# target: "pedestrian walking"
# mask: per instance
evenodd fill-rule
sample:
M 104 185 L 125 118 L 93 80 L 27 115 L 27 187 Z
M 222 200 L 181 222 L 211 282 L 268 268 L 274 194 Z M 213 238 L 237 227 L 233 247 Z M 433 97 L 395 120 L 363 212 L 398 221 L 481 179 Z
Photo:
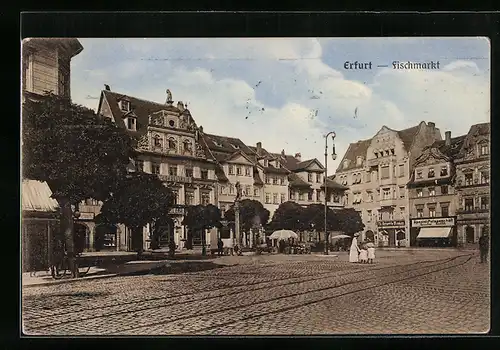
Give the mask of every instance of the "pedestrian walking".
M 360 250 L 357 243 L 357 237 L 360 235 L 356 233 L 353 238 L 352 241 L 350 249 L 349 258 L 349 262 L 353 263 L 357 263 L 359 260 L 359 254 Z
M 360 246 L 359 259 L 360 263 L 367 263 L 368 259 L 368 253 L 367 248 L 365 243 L 362 243 L 361 248 Z
M 485 233 L 480 237 L 479 241 L 480 257 L 480 262 L 483 263 L 487 262 L 489 247 L 489 238 L 487 233 Z
M 375 257 L 375 244 L 370 241 L 371 242 L 367 243 L 368 261 L 369 264 L 373 264 Z
M 221 238 L 219 238 L 218 241 L 217 245 L 218 247 L 218 256 L 222 256 L 223 254 L 224 243 L 223 242 Z

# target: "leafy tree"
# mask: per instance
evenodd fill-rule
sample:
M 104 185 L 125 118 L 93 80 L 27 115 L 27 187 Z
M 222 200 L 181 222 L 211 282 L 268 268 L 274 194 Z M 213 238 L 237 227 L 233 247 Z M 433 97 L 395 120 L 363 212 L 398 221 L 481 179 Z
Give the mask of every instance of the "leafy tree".
M 250 233 L 252 228 L 260 227 L 266 224 L 269 220 L 270 213 L 259 201 L 248 199 L 244 199 L 239 202 L 240 224 L 241 231 L 240 234 L 240 239 L 243 232 Z M 230 221 L 234 222 L 235 216 L 234 205 L 225 214 L 225 218 Z M 233 228 L 234 230 L 234 224 L 232 224 Z
M 131 229 L 132 233 L 132 245 L 134 250 L 142 253 L 142 228 L 150 223 L 169 220 L 168 213 L 174 202 L 174 195 L 170 189 L 164 185 L 157 175 L 139 172 L 135 172 L 127 175 L 118 181 L 112 194 L 103 204 L 100 214 L 96 217 L 96 221 L 102 223 L 121 223 Z M 157 231 L 153 229 L 153 234 Z
M 304 220 L 305 216 L 303 214 L 305 210 L 302 206 L 295 202 L 288 201 L 281 204 L 276 210 L 270 223 L 270 227 L 274 230 L 285 229 L 287 230 L 298 231 L 303 229 Z
M 210 230 L 214 227 L 220 227 L 222 219 L 220 209 L 214 205 L 210 204 L 205 206 L 199 205 L 191 206 L 187 208 L 187 212 L 182 223 L 189 228 L 188 248 L 192 247 L 192 231 L 201 231 L 202 247 L 202 254 L 206 256 L 206 249 L 205 234 L 206 230 Z
M 133 140 L 121 129 L 109 120 L 98 115 L 93 110 L 71 103 L 70 99 L 50 94 L 36 100 L 27 98 L 22 107 L 22 145 L 23 149 L 22 166 L 23 177 L 25 178 L 47 182 L 53 192 L 53 196 L 58 202 L 61 209 L 61 231 L 64 235 L 71 270 L 74 277 L 79 272 L 75 265 L 74 251 L 73 205 L 85 199 L 92 198 L 103 201 L 108 199 L 115 185 L 126 173 L 130 158 L 134 158 Z
M 339 223 L 340 223 L 339 230 L 344 232 L 345 234 L 353 236 L 356 233 L 362 231 L 366 226 L 363 224 L 361 216 L 359 212 L 352 208 L 345 208 L 338 211 Z

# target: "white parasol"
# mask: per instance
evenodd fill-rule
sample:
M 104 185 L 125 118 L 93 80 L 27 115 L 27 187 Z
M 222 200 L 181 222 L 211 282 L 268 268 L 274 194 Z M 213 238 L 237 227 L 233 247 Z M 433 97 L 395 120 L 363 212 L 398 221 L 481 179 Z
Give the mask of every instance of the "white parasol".
M 275 231 L 268 237 L 271 239 L 285 240 L 289 238 L 292 238 L 297 239 L 298 237 L 298 235 L 294 232 L 290 230 L 277 230 L 279 231 Z
M 341 234 L 340 235 L 332 236 L 331 239 L 339 239 L 348 238 L 352 238 L 352 237 L 347 235 Z

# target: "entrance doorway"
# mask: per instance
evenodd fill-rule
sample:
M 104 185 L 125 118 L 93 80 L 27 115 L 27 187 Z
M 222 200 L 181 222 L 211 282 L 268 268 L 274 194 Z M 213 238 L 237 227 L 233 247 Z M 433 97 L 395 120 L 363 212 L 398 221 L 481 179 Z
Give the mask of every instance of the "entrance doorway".
M 475 233 L 474 228 L 470 226 L 467 226 L 465 232 L 466 230 L 466 242 L 469 243 L 474 243 Z
M 95 227 L 95 251 L 117 251 L 117 226 L 111 225 L 102 224 Z
M 174 240 L 174 221 L 170 218 L 165 218 L 161 220 L 159 220 L 155 223 L 153 233 L 151 247 L 153 249 L 157 249 L 163 247 L 168 247 L 170 240 Z
M 79 223 L 75 223 L 74 226 L 74 245 L 75 253 L 81 253 L 88 247 L 89 231 L 88 227 L 84 224 Z
M 395 230 L 389 230 L 389 246 L 394 247 L 396 244 L 396 235 Z

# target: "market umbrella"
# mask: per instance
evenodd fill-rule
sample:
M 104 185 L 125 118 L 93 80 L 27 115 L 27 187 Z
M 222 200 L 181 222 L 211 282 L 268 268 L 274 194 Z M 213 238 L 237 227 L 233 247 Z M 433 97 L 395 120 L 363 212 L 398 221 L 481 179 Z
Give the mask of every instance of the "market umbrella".
M 348 238 L 352 238 L 352 237 L 347 235 L 341 234 L 340 235 L 332 236 L 331 239 L 337 239 Z
M 268 237 L 271 239 L 285 240 L 289 238 L 293 238 L 297 240 L 298 236 L 295 232 L 288 230 L 277 230 L 279 231 L 275 231 Z

